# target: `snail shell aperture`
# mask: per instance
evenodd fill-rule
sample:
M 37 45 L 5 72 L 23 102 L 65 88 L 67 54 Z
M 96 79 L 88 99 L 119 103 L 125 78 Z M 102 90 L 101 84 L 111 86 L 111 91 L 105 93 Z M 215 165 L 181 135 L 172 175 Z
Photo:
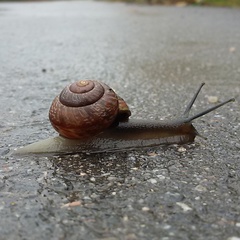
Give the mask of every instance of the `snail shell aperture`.
M 111 126 L 119 115 L 119 119 L 129 117 L 130 112 L 127 106 L 120 97 L 118 97 L 114 91 L 107 85 L 94 80 L 80 80 L 65 87 L 60 94 L 60 95 L 55 98 L 49 110 L 49 118 L 52 125 L 59 134 L 64 137 L 74 139 L 80 139 L 92 137 L 100 133 L 105 129 Z M 121 108 L 119 110 L 119 103 Z

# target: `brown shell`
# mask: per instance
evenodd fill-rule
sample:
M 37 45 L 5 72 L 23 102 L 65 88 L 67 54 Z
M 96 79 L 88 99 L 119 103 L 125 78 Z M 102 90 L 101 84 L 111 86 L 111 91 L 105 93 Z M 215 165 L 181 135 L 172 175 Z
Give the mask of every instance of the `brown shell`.
M 100 83 L 94 80 L 80 80 L 64 88 L 60 95 L 55 98 L 49 110 L 49 118 L 52 125 L 61 136 L 68 138 L 77 139 L 88 138 L 97 135 L 113 123 L 118 113 L 118 98 L 114 91 L 109 87 L 106 84 Z

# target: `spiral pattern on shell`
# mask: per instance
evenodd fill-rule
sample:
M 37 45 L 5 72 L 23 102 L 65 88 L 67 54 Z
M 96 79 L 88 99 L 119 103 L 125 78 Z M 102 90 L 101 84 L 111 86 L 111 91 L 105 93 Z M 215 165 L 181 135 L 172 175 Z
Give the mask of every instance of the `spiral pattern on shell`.
M 61 136 L 73 139 L 82 139 L 91 137 L 101 133 L 104 129 L 109 127 L 114 121 L 118 113 L 118 98 L 115 92 L 107 85 L 94 80 L 80 80 L 65 87 L 60 94 L 60 95 L 55 98 L 49 110 L 49 118 L 52 125 Z

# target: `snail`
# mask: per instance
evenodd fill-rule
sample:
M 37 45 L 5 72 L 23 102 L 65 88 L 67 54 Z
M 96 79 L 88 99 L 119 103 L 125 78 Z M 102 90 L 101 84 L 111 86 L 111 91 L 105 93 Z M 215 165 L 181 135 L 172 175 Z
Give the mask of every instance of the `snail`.
M 162 121 L 131 119 L 130 117 L 131 113 L 128 106 L 123 99 L 116 94 L 110 87 L 103 83 L 93 80 L 80 80 L 65 87 L 60 94 L 54 100 L 49 111 L 49 118 L 52 125 L 59 134 L 59 136 L 39 141 L 16 150 L 16 154 L 43 153 L 55 153 L 100 152 L 121 150 L 155 146 L 163 144 L 178 144 L 191 143 L 199 134 L 192 124 L 193 120 L 202 116 L 234 100 L 233 98 L 218 104 L 193 116 L 188 116 L 191 108 L 204 84 L 203 82 L 194 95 L 181 118 L 171 121 Z

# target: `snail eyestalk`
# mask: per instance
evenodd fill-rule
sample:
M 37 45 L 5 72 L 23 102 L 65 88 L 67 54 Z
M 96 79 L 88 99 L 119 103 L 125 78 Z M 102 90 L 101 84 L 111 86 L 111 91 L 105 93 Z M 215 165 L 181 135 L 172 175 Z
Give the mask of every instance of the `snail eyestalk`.
M 206 83 L 202 83 L 195 94 L 194 95 L 189 104 L 188 104 L 186 109 L 183 115 L 185 117 L 183 118 L 188 118 L 189 114 L 190 111 L 198 95 L 202 88 L 205 84 Z
M 232 98 L 228 100 L 227 100 L 212 107 L 197 114 L 191 117 L 190 117 L 185 120 L 186 122 L 190 122 L 194 120 L 195 119 L 207 114 L 208 113 L 213 111 L 230 102 L 234 102 L 235 100 L 236 99 Z

